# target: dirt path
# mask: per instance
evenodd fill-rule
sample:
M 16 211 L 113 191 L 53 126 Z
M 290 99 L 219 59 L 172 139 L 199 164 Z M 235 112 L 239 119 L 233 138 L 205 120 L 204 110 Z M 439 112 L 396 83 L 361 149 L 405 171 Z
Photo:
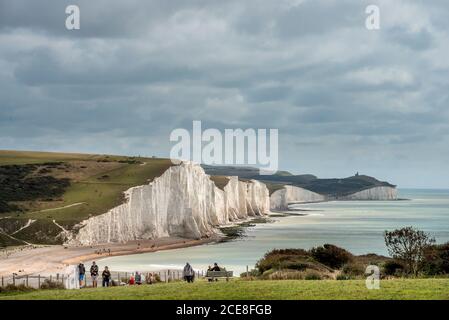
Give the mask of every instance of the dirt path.
M 31 244 L 21 239 L 16 238 L 11 235 L 8 234 L 1 230 L 0 229 L 0 233 L 8 237 L 13 240 L 24 243 L 24 244 L 31 245 Z
M 37 211 L 35 211 L 28 214 L 30 214 L 46 212 L 58 210 L 63 209 L 69 208 L 77 206 L 84 204 L 86 203 L 84 202 L 79 202 L 81 203 L 76 203 L 60 207 L 54 208 L 45 209 Z

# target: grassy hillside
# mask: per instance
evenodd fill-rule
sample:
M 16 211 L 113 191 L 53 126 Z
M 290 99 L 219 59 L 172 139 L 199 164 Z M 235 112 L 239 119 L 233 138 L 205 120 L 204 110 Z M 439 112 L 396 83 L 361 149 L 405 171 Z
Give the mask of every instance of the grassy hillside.
M 34 243 L 59 243 L 63 240 L 55 237 L 61 232 L 61 226 L 66 229 L 70 229 L 77 223 L 91 216 L 101 214 L 123 202 L 123 192 L 131 187 L 144 184 L 159 176 L 172 165 L 170 160 L 153 158 L 81 154 L 10 151 L 0 151 L 0 247 L 15 244 L 27 242 Z M 14 237 L 8 237 L 4 234 L 8 234 Z
M 259 180 L 267 184 L 271 194 L 282 187 L 287 184 L 297 186 L 321 194 L 336 198 L 348 195 L 360 191 L 374 187 L 383 186 L 396 187 L 387 182 L 377 180 L 376 178 L 364 175 L 357 175 L 346 178 L 322 179 L 310 174 L 294 175 L 286 171 L 279 171 L 272 175 L 259 175 L 259 169 L 251 167 L 221 166 L 216 166 L 202 165 L 207 174 L 213 175 L 228 176 L 235 175 L 242 179 L 254 179 Z
M 364 175 L 356 175 L 351 177 L 339 179 L 338 178 L 328 179 L 319 179 L 312 175 L 298 175 L 284 176 L 272 175 L 270 176 L 259 176 L 259 180 L 266 182 L 290 184 L 296 186 L 321 194 L 336 198 L 349 195 L 360 191 L 375 187 L 382 186 L 394 187 L 396 186 L 386 182 L 380 181 L 372 177 Z
M 222 281 L 214 283 L 209 283 L 204 280 L 197 281 L 192 284 L 177 282 L 165 284 L 119 287 L 75 290 L 43 290 L 12 295 L 0 294 L 0 299 L 85 299 L 89 300 L 104 299 L 110 300 L 129 299 L 135 300 L 140 299 L 154 300 L 163 299 L 212 300 L 222 299 L 227 300 L 237 299 L 252 300 L 263 299 L 267 300 L 280 299 L 300 300 L 311 299 L 333 299 L 337 300 L 356 299 L 373 299 L 394 300 L 417 299 L 449 299 L 449 279 L 398 279 L 394 280 L 381 280 L 380 290 L 367 290 L 364 280 L 350 280 L 346 281 L 328 280 L 315 281 L 311 280 L 254 281 L 236 280 L 228 282 Z

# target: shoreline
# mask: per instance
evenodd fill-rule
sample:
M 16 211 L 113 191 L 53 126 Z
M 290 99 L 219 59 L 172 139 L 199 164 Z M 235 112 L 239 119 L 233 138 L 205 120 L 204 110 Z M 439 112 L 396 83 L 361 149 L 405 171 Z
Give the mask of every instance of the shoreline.
M 108 257 L 139 254 L 155 252 L 159 251 L 191 247 L 216 242 L 220 240 L 220 236 L 215 236 L 210 238 L 196 239 L 191 239 L 175 237 L 162 238 L 151 240 L 135 240 L 124 243 L 110 243 L 92 246 L 69 247 L 62 245 L 40 245 L 16 247 L 11 250 L 4 250 L 0 251 L 0 276 L 5 277 L 12 277 L 13 273 L 19 277 L 29 275 L 48 275 L 52 274 L 63 273 L 65 268 L 69 265 L 75 265 L 82 261 L 95 260 L 100 260 Z
M 18 277 L 36 275 L 48 275 L 52 274 L 63 273 L 65 268 L 69 265 L 76 265 L 81 262 L 104 259 L 109 257 L 131 255 L 155 252 L 165 250 L 169 250 L 203 245 L 211 243 L 218 243 L 228 237 L 224 234 L 219 233 L 207 238 L 195 239 L 176 237 L 168 237 L 155 239 L 141 240 L 134 240 L 123 243 L 107 243 L 89 246 L 46 245 L 36 245 L 32 244 L 7 248 L 0 250 L 0 277 L 12 277 L 13 273 Z M 249 222 L 258 217 L 250 217 L 245 219 L 232 223 L 221 227 L 228 227 L 237 226 L 241 223 Z M 269 218 L 270 213 L 263 217 Z
M 78 264 L 80 261 L 99 260 L 106 258 L 117 256 L 121 256 L 141 254 L 183 248 L 193 247 L 215 242 L 219 240 L 218 236 L 213 238 L 207 238 L 195 240 L 180 238 L 161 238 L 153 240 L 135 240 L 122 244 L 112 244 L 98 245 L 101 247 L 114 247 L 120 251 L 111 251 L 111 253 L 106 252 L 101 254 L 93 253 L 63 260 L 62 263 L 67 265 Z M 163 240 L 167 240 L 170 239 L 170 242 L 162 245 L 153 247 L 154 243 Z M 134 249 L 128 247 L 140 244 L 141 245 Z M 151 244 L 151 247 L 147 246 Z M 142 244 L 147 244 L 143 246 Z

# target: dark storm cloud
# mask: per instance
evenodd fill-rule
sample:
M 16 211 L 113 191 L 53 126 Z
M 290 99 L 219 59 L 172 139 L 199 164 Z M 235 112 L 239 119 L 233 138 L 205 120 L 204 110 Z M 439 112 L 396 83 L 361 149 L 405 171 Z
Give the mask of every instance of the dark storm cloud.
M 421 186 L 447 186 L 449 152 L 442 151 L 449 141 L 449 47 L 447 43 L 449 23 L 443 14 L 449 7 L 446 1 L 376 1 L 381 10 L 381 31 L 368 31 L 365 27 L 365 7 L 373 1 L 299 0 L 264 1 L 114 1 L 0 0 L 0 149 L 37 149 L 142 154 L 167 156 L 170 147 L 168 139 L 171 130 L 178 127 L 191 128 L 191 120 L 203 120 L 203 128 L 278 128 L 280 133 L 280 159 L 282 168 L 298 172 L 311 172 L 323 176 L 347 176 L 358 170 L 401 185 L 414 186 L 409 177 L 414 169 L 430 166 L 432 174 L 426 177 L 414 172 Z M 70 4 L 80 5 L 81 13 L 81 29 L 73 32 L 65 29 L 65 7 Z

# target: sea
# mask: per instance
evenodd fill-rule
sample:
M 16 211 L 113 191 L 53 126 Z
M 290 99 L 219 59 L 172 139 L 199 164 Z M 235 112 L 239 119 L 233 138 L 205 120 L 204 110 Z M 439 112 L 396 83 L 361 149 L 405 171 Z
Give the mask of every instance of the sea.
M 229 270 L 233 270 L 235 275 L 252 268 L 269 250 L 284 248 L 299 248 L 308 249 L 328 243 L 342 247 L 357 255 L 371 253 L 388 255 L 383 236 L 384 231 L 409 226 L 425 231 L 435 238 L 438 243 L 449 242 L 449 190 L 411 189 L 399 189 L 399 197 L 403 200 L 391 201 L 337 201 L 291 205 L 292 214 L 284 217 L 273 217 L 269 223 L 260 223 L 246 229 L 243 237 L 232 241 L 202 245 L 193 247 L 132 255 L 111 257 L 99 260 L 100 267 L 107 265 L 112 270 L 130 272 L 140 271 L 179 270 L 188 262 L 197 270 L 204 270 L 215 262 Z

